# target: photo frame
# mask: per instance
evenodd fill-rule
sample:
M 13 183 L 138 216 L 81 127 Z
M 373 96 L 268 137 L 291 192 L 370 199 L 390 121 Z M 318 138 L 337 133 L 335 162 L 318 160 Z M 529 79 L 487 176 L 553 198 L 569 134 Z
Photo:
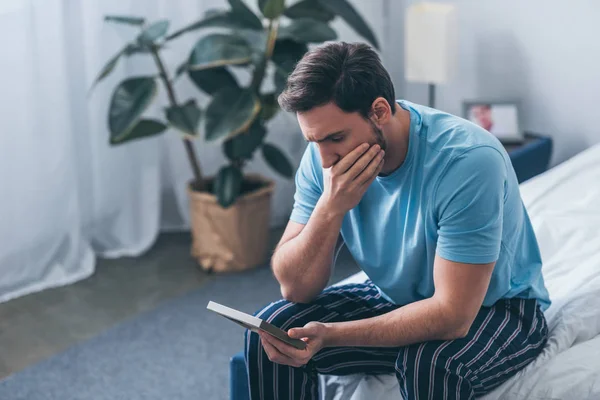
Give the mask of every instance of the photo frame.
M 479 100 L 471 100 L 463 102 L 463 117 L 491 133 L 495 136 L 504 144 L 512 144 L 521 143 L 526 139 L 522 128 L 520 103 L 516 100 L 491 100 L 481 99 Z

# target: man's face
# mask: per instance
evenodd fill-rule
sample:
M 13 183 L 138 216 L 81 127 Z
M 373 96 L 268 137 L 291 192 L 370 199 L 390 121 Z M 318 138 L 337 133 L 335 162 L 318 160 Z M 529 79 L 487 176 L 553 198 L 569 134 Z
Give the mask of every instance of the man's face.
M 372 121 L 364 119 L 358 112 L 352 113 L 346 113 L 334 104 L 330 103 L 323 106 L 315 108 L 309 111 L 296 114 L 305 139 L 311 142 L 316 142 L 319 149 L 323 168 L 330 168 L 362 143 L 379 144 L 383 150 L 387 146 L 382 132 Z

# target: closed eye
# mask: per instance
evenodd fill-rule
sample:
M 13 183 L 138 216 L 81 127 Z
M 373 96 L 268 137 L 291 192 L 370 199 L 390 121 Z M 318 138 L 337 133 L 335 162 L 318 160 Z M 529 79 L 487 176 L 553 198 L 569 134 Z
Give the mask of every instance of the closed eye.
M 338 143 L 342 141 L 343 141 L 344 137 L 345 136 L 333 136 L 335 137 L 331 137 L 330 140 L 331 142 Z

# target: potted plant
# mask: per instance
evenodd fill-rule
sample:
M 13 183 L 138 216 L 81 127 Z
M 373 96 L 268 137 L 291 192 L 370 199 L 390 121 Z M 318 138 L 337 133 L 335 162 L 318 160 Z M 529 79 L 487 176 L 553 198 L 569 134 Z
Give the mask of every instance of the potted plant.
M 126 78 L 114 89 L 110 103 L 108 121 L 111 146 L 161 134 L 170 127 L 181 133 L 193 176 L 188 188 L 192 226 L 192 254 L 204 269 L 220 271 L 246 269 L 263 263 L 267 258 L 271 196 L 275 185 L 270 179 L 254 174 L 244 174 L 244 168 L 258 150 L 272 169 L 286 178 L 293 177 L 294 169 L 285 154 L 274 144 L 265 141 L 268 121 L 278 113 L 277 97 L 284 88 L 289 73 L 308 49 L 309 44 L 335 40 L 338 34 L 328 25 L 337 15 L 347 22 L 354 30 L 377 48 L 378 44 L 370 28 L 347 0 L 302 0 L 286 7 L 285 0 L 257 0 L 261 15 L 257 15 L 241 0 L 228 0 L 229 9 L 207 11 L 202 19 L 169 34 L 169 21 L 161 20 L 147 25 L 143 17 L 106 16 L 104 20 L 138 26 L 141 30 L 131 43 L 127 43 L 101 70 L 94 85 L 110 74 L 121 58 L 137 54 L 148 54 L 156 65 L 158 75 Z M 205 141 L 219 143 L 228 161 L 213 178 L 204 177 L 192 143 L 203 127 Z M 170 74 L 161 56 L 164 47 L 184 34 L 200 31 L 204 28 L 222 28 L 222 31 L 211 31 L 198 39 L 185 60 Z M 179 100 L 174 85 L 176 80 L 186 75 L 195 86 L 208 96 L 209 100 L 205 108 L 201 108 L 195 99 Z M 142 116 L 155 97 L 160 82 L 167 92 L 168 104 L 164 109 L 164 121 Z M 251 78 L 247 84 L 241 84 L 236 75 L 239 69 L 249 70 Z M 264 90 L 267 78 L 272 89 Z

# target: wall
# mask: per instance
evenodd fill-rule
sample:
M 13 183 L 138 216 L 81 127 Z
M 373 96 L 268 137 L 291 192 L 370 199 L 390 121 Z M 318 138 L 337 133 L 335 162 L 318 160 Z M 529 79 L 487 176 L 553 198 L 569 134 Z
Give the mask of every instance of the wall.
M 438 87 L 436 107 L 452 113 L 462 113 L 462 100 L 474 98 L 519 98 L 522 103 L 523 125 L 526 130 L 547 134 L 554 138 L 555 149 L 551 163 L 556 165 L 585 148 L 600 141 L 600 114 L 598 110 L 600 99 L 600 2 L 592 0 L 555 1 L 531 0 L 490 0 L 482 1 L 456 0 L 444 2 L 458 5 L 459 20 L 459 56 L 458 73 L 451 83 Z M 399 86 L 403 89 L 402 96 L 410 100 L 423 103 L 427 103 L 427 88 L 423 85 L 404 82 L 402 75 L 395 79 L 403 81 Z M 400 34 L 404 7 L 416 1 L 391 1 L 390 19 L 396 22 L 395 31 Z

